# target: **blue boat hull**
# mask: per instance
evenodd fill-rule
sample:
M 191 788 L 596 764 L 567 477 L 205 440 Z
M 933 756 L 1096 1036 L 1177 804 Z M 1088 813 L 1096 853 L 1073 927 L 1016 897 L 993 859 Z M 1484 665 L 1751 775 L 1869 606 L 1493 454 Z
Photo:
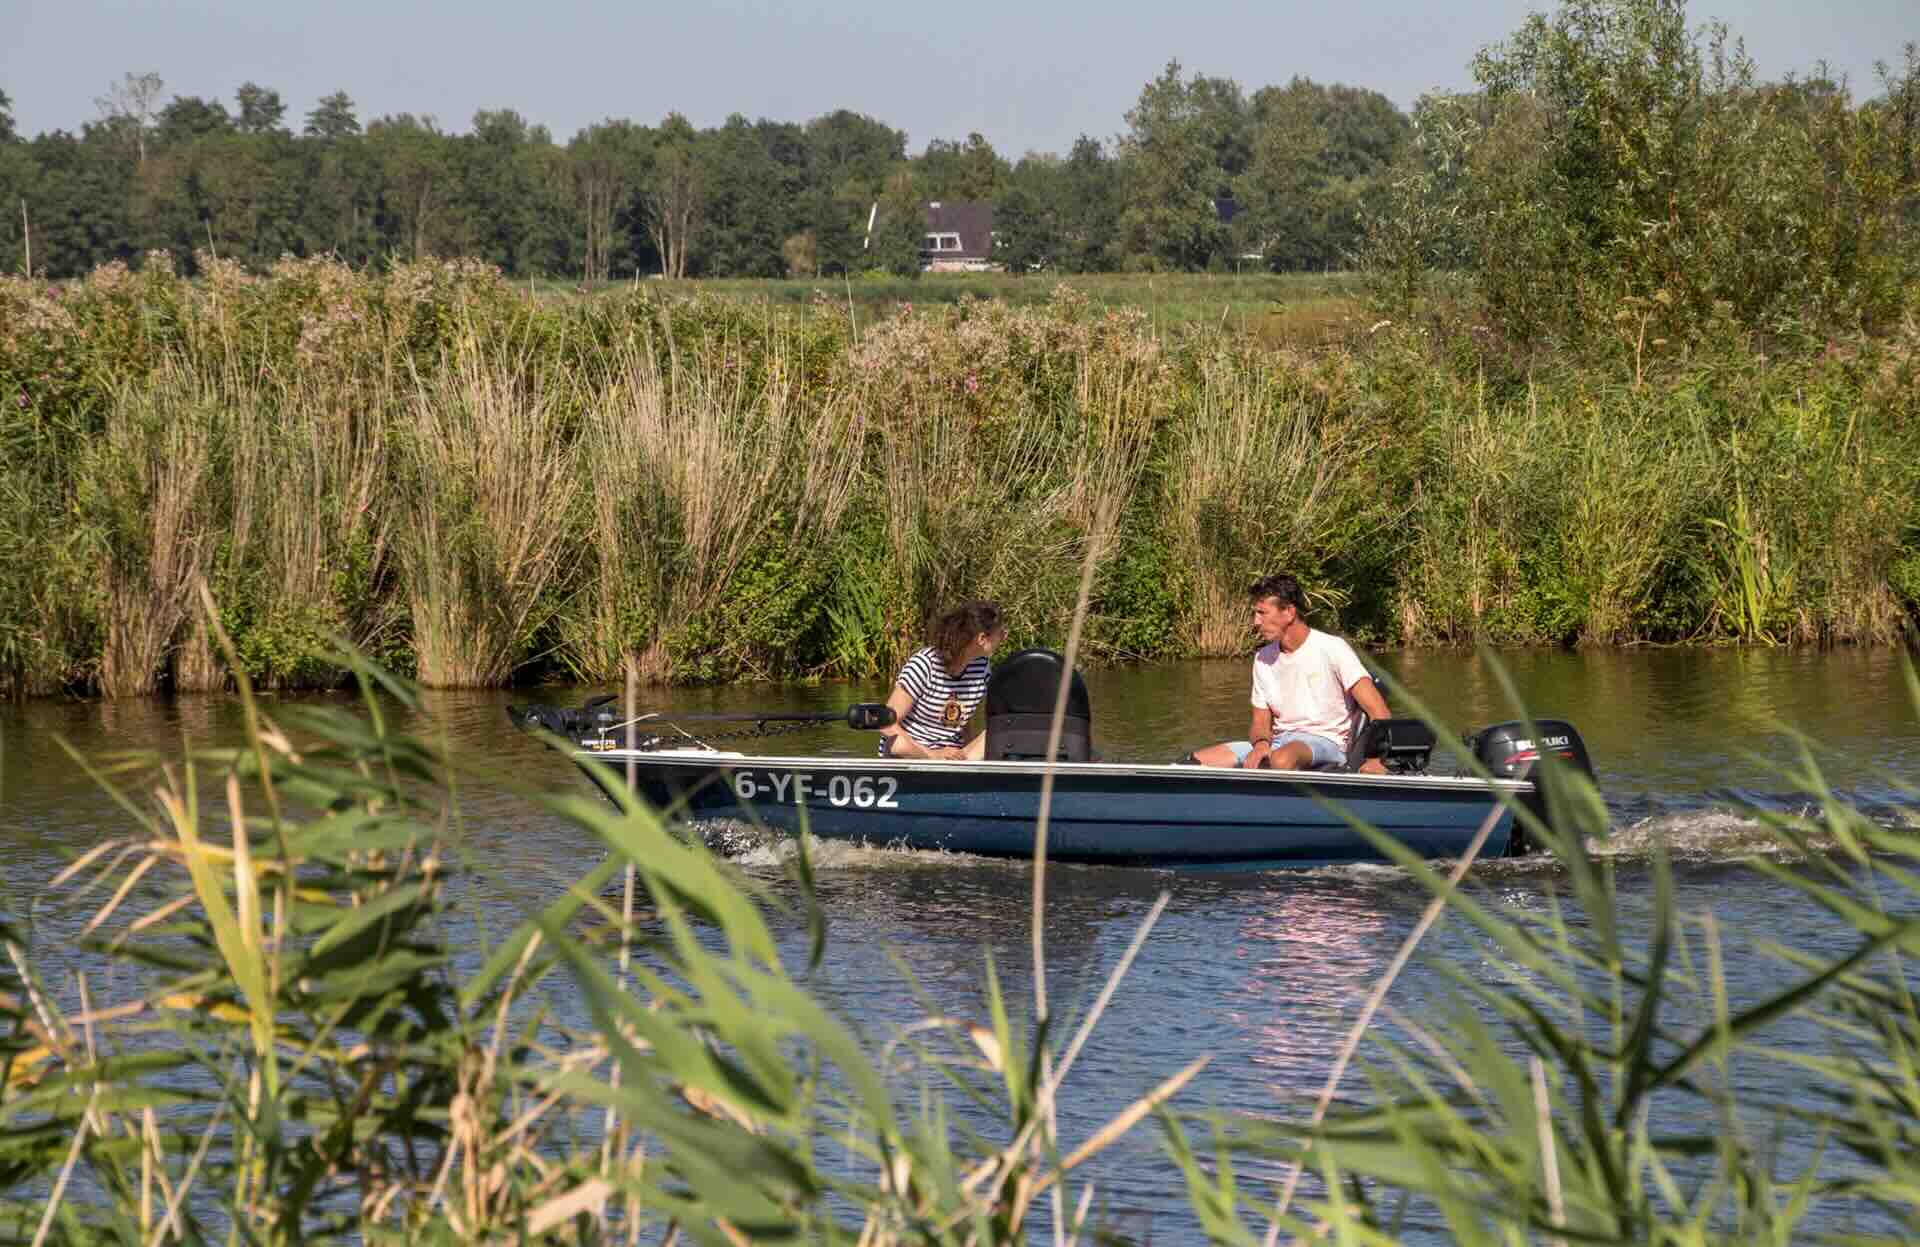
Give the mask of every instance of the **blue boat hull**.
M 1064 763 L 1055 766 L 1047 851 L 1052 860 L 1113 865 L 1213 869 L 1299 868 L 1384 859 L 1372 842 L 1354 830 L 1347 818 L 1361 820 L 1425 858 L 1461 855 L 1490 814 L 1496 817 L 1481 856 L 1502 856 L 1508 848 L 1513 816 L 1498 795 L 1503 790 L 1518 798 L 1532 789 L 1526 782 L 1464 778 L 1218 770 L 1191 766 Z M 604 783 L 631 784 L 648 802 L 680 819 L 743 819 L 791 833 L 804 828 L 818 838 L 998 857 L 1031 857 L 1045 768 L 1038 763 L 901 761 L 888 759 L 760 757 L 693 751 L 612 751 L 576 754 Z

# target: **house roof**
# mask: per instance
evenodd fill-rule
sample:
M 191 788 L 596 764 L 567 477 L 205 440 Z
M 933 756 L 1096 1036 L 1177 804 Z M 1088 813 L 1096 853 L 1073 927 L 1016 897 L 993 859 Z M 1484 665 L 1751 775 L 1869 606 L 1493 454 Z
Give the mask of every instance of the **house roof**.
M 991 256 L 993 249 L 992 237 L 993 207 L 990 202 L 969 200 L 947 200 L 926 203 L 926 233 L 958 233 L 961 244 L 959 252 L 942 252 L 943 258 L 964 259 L 985 259 Z

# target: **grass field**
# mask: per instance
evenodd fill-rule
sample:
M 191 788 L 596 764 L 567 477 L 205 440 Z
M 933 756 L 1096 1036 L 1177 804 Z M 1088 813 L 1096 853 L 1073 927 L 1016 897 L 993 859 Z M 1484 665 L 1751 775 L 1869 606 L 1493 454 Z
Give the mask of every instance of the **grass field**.
M 1370 323 L 1361 304 L 1360 278 L 1353 273 L 1285 274 L 1229 273 L 1037 275 L 1022 277 L 999 273 L 929 273 L 917 278 L 865 276 L 806 279 L 641 279 L 650 289 L 682 295 L 703 294 L 776 307 L 807 307 L 824 302 L 851 307 L 856 323 L 864 325 L 903 306 L 952 305 L 968 299 L 998 299 L 1019 307 L 1045 304 L 1062 285 L 1081 293 L 1096 307 L 1145 309 L 1156 332 L 1192 326 L 1233 328 L 1271 344 L 1326 345 L 1345 340 Z M 635 283 L 582 284 L 553 281 L 531 285 L 546 298 L 590 295 Z

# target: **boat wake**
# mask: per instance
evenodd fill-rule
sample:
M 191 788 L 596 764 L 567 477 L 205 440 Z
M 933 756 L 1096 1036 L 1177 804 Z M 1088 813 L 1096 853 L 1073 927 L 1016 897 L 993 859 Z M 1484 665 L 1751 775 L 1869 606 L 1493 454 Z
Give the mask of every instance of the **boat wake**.
M 1660 845 L 1675 864 L 1700 866 L 1732 863 L 1755 856 L 1790 861 L 1801 853 L 1750 810 L 1734 806 L 1711 806 L 1678 810 L 1626 811 L 1603 838 L 1589 838 L 1587 848 L 1594 857 L 1623 864 L 1650 861 Z M 815 838 L 810 845 L 811 865 L 817 871 L 874 869 L 1023 868 L 1027 859 L 995 859 L 968 854 Z M 706 847 L 748 869 L 785 869 L 799 852 L 798 839 L 780 830 L 721 818 L 696 825 Z M 1474 867 L 1476 876 L 1517 877 L 1558 872 L 1560 864 L 1548 854 L 1483 860 Z M 1293 871 L 1302 877 L 1336 877 L 1370 881 L 1405 873 L 1388 863 L 1351 863 Z M 1887 828 L 1920 830 L 1920 808 L 1875 805 L 1865 811 L 1876 823 Z M 1836 838 L 1816 832 L 1808 841 L 1816 852 L 1841 848 Z M 1810 804 L 1786 812 L 1817 818 L 1819 810 Z M 1434 867 L 1444 870 L 1449 863 L 1437 860 Z
M 895 869 L 1020 864 L 963 853 L 914 849 L 899 845 L 871 845 L 866 842 L 812 839 L 809 844 L 809 862 L 815 871 L 849 870 L 879 867 Z M 704 821 L 696 825 L 699 835 L 709 849 L 730 859 L 734 864 L 749 869 L 783 869 L 792 863 L 801 849 L 798 838 L 783 831 L 736 820 L 722 819 Z

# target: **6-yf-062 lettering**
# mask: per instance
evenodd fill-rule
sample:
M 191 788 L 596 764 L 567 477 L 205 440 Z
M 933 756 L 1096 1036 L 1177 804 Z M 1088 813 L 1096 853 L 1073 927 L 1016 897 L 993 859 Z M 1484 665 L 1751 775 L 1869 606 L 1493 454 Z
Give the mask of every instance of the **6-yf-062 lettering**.
M 807 772 L 759 772 L 738 769 L 731 775 L 735 794 L 742 800 L 792 804 L 824 802 L 835 807 L 880 808 L 898 808 L 896 797 L 899 782 L 896 777 L 836 774 L 823 778 Z

